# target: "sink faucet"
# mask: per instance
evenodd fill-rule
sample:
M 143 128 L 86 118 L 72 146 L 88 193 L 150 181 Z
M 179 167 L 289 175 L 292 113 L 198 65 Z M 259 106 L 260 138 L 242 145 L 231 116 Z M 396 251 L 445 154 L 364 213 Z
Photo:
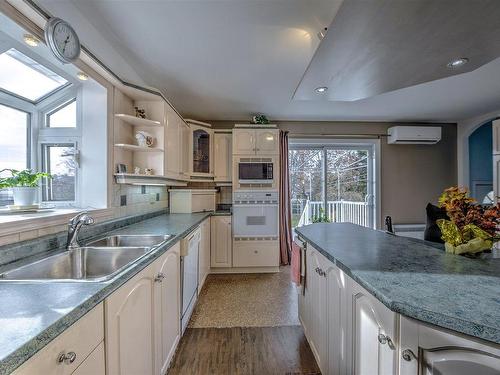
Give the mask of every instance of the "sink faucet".
M 67 249 L 69 250 L 80 247 L 77 240 L 78 233 L 83 225 L 91 225 L 95 222 L 93 218 L 89 216 L 87 212 L 81 212 L 71 219 L 70 220 L 68 226 Z

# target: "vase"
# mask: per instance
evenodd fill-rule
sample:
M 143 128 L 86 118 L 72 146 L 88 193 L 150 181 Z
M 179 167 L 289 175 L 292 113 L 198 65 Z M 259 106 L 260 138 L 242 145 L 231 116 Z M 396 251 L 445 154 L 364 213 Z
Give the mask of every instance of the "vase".
M 13 187 L 12 189 L 14 201 L 14 205 L 19 206 L 29 206 L 34 205 L 37 201 L 38 187 Z

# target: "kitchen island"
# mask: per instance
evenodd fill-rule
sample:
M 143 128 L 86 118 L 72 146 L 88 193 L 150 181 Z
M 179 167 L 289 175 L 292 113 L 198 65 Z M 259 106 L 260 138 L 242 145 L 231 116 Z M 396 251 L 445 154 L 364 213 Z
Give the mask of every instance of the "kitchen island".
M 348 373 L 360 373 L 363 361 L 356 359 L 366 339 L 358 330 L 362 330 L 364 324 L 378 332 L 378 342 L 389 351 L 379 350 L 379 360 L 384 361 L 384 355 L 389 363 L 386 368 L 387 373 L 406 373 L 401 370 L 406 360 L 402 353 L 404 344 L 415 339 L 415 359 L 426 337 L 416 340 L 427 325 L 471 340 L 476 344 L 490 346 L 497 357 L 500 353 L 500 268 L 500 259 L 474 259 L 448 254 L 432 244 L 394 235 L 347 223 L 320 223 L 295 229 L 299 238 L 306 243 L 307 273 L 306 293 L 299 303 L 299 313 L 309 340 L 325 373 L 337 373 L 325 366 L 329 356 L 349 357 L 345 366 Z M 325 344 L 331 340 L 322 336 L 322 331 L 311 323 L 324 313 L 331 326 L 337 325 L 338 331 L 333 330 L 333 336 L 346 335 L 340 342 Z M 334 299 L 325 303 L 320 312 L 308 305 L 322 305 L 320 296 L 315 303 L 313 288 L 324 294 L 322 299 Z M 352 348 L 352 353 L 346 352 L 332 353 L 332 347 L 345 347 Z M 370 320 L 362 320 L 373 313 L 373 328 Z M 331 322 L 334 315 L 339 315 L 338 322 Z M 327 354 L 323 347 L 329 347 Z

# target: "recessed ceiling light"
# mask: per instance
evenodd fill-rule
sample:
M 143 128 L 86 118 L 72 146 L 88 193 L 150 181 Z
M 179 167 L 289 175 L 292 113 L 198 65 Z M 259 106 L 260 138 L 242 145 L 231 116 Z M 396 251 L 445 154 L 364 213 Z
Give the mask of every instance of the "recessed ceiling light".
M 469 59 L 467 58 L 458 58 L 449 62 L 447 65 L 448 68 L 458 68 L 468 63 Z
M 39 41 L 34 35 L 30 34 L 25 34 L 23 37 L 24 42 L 28 45 L 32 47 L 34 47 L 38 46 L 39 42 Z
M 326 27 L 325 26 L 322 30 L 317 33 L 317 35 L 320 41 L 321 40 L 326 36 L 326 35 L 328 28 Z
M 319 94 L 322 94 L 328 91 L 328 87 L 319 87 L 315 89 L 315 92 Z
M 89 79 L 88 75 L 82 72 L 78 72 L 77 74 L 77 78 L 83 81 L 85 81 Z

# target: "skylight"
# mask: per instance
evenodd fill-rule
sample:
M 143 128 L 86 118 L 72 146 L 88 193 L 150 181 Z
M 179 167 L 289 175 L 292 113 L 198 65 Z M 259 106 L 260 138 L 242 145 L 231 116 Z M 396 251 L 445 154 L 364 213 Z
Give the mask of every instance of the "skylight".
M 48 69 L 44 66 L 13 48 L 12 48 L 0 54 L 0 89 L 9 92 L 33 102 L 35 102 L 68 83 L 65 79 Z

